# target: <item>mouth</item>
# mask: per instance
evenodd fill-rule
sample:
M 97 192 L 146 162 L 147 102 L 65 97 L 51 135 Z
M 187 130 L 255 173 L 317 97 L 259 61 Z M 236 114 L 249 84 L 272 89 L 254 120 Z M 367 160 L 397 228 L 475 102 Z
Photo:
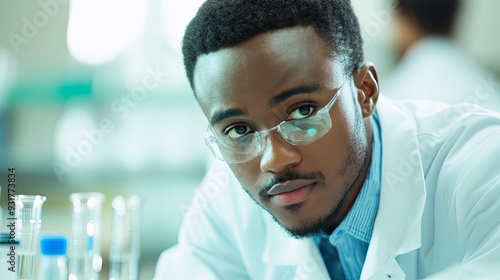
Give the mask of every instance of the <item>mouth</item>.
M 271 200 L 283 206 L 286 206 L 296 204 L 305 201 L 308 197 L 315 182 L 313 180 L 297 179 L 277 184 L 272 187 L 268 190 L 267 195 L 271 196 Z

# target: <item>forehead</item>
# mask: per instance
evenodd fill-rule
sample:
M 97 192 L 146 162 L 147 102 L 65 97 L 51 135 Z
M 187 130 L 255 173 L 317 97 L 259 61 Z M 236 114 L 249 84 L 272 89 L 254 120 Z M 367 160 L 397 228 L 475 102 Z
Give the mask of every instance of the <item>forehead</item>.
M 335 58 L 331 47 L 310 27 L 295 27 L 271 32 L 256 36 L 249 40 L 234 47 L 224 49 L 199 57 L 194 72 L 194 83 L 197 99 L 207 118 L 215 111 L 253 103 L 256 98 L 271 98 L 280 91 L 287 90 L 291 87 L 314 83 L 333 88 L 336 80 L 342 75 L 342 67 Z

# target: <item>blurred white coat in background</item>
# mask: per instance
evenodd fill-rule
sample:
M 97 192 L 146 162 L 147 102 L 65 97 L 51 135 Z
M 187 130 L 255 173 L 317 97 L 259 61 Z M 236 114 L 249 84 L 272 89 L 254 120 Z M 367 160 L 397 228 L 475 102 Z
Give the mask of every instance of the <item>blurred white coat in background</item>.
M 470 102 L 500 112 L 500 82 L 496 77 L 463 51 L 451 40 L 444 37 L 432 36 L 420 40 L 409 48 L 407 52 L 386 81 L 381 81 L 381 92 L 392 98 L 428 99 L 441 101 L 455 104 L 457 103 Z

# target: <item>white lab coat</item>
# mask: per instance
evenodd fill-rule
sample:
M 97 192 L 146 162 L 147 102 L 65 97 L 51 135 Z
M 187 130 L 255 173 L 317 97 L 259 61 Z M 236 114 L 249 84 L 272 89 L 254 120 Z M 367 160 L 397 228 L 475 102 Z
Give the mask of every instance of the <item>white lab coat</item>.
M 458 106 L 450 107 L 444 104 L 427 101 L 411 101 L 397 102 L 381 97 L 378 106 L 382 143 L 382 182 L 379 208 L 361 279 L 419 279 L 423 278 L 450 279 L 500 279 L 500 115 L 486 111 L 469 112 L 477 108 Z M 180 230 L 179 243 L 162 254 L 157 265 L 155 279 L 330 279 L 317 247 L 311 239 L 292 239 L 271 219 L 269 215 L 251 200 L 224 164 L 217 164 L 212 167 L 197 194 Z
M 409 50 L 387 78 L 382 79 L 383 94 L 395 99 L 423 99 L 436 100 L 454 104 L 469 102 L 496 111 L 500 111 L 500 82 L 496 76 L 467 54 L 450 38 L 437 36 L 428 36 L 416 42 Z

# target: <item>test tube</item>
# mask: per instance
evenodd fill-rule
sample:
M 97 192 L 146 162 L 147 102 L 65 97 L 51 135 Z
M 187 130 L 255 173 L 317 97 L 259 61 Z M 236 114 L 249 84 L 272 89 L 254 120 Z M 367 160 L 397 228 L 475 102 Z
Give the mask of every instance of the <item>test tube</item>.
M 18 252 L 17 250 L 18 260 L 17 276 L 18 280 L 32 280 L 35 276 L 35 258 L 37 254 L 37 249 L 39 241 L 39 234 L 41 226 L 41 222 L 42 206 L 46 199 L 46 196 L 34 195 L 15 195 L 15 211 L 16 237 L 19 241 Z
M 109 257 L 110 265 L 109 280 L 139 280 L 140 241 L 142 209 L 140 197 L 136 196 L 125 198 L 122 196 L 116 196 L 112 202 L 113 211 L 112 224 L 112 237 Z
M 91 193 L 74 193 L 69 196 L 73 206 L 72 225 L 72 235 L 70 243 L 69 266 L 69 280 L 98 280 L 102 265 L 102 259 L 100 249 L 101 233 L 100 228 L 101 224 L 102 204 L 105 196 L 101 193 L 93 192 Z

